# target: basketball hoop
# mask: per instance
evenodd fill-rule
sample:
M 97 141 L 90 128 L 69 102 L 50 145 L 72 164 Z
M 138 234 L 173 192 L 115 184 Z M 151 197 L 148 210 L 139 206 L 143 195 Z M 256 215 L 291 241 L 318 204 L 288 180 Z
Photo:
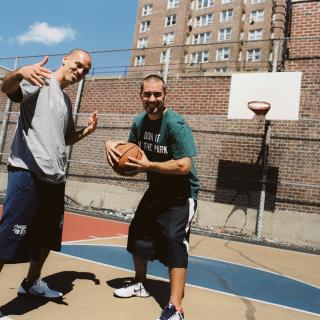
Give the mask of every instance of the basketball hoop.
M 265 120 L 266 116 L 266 115 L 270 109 L 271 105 L 270 103 L 263 101 L 251 101 L 249 102 L 248 103 L 248 107 L 254 114 L 253 119 L 258 120 Z

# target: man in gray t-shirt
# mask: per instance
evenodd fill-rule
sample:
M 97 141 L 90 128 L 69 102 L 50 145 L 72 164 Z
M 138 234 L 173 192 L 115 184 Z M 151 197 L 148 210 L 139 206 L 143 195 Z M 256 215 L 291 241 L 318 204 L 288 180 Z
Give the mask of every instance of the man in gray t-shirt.
M 1 89 L 12 101 L 20 103 L 20 114 L 8 162 L 8 183 L 2 218 L 0 222 L 0 271 L 5 263 L 16 263 L 30 261 L 30 265 L 27 277 L 23 281 L 18 291 L 19 295 L 32 294 L 52 299 L 61 297 L 62 293 L 50 289 L 40 277 L 42 267 L 51 249 L 60 251 L 64 208 L 64 192 L 65 188 L 67 155 L 66 146 L 77 142 L 96 130 L 97 123 L 97 110 L 93 113 L 89 119 L 87 127 L 77 131 L 73 121 L 71 100 L 64 90 L 68 86 L 78 82 L 85 77 L 91 67 L 91 57 L 87 51 L 80 49 L 75 49 L 63 57 L 62 64 L 56 71 L 52 72 L 43 66 L 49 61 L 47 56 L 40 63 L 24 66 L 10 73 L 4 78 Z

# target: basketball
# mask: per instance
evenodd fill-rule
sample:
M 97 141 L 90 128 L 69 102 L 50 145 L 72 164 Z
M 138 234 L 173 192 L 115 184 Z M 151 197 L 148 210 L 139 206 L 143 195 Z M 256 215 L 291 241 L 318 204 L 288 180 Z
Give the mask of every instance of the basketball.
M 132 169 L 124 164 L 128 161 L 128 157 L 131 157 L 140 160 L 142 157 L 142 152 L 141 150 L 136 144 L 127 142 L 128 143 L 117 145 L 116 149 L 122 153 L 122 157 L 118 160 L 120 161 L 113 166 L 114 170 L 120 175 L 126 176 L 126 175 L 130 176 L 130 169 Z

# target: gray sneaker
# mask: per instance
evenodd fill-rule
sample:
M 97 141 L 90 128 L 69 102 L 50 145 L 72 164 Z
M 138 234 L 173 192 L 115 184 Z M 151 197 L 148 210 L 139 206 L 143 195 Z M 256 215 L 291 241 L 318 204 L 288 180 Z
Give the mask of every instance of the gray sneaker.
M 26 280 L 28 279 L 24 279 L 20 286 L 18 290 L 18 295 L 25 295 L 29 294 L 41 297 L 51 299 L 55 299 L 60 298 L 64 295 L 61 292 L 50 289 L 45 281 L 40 278 L 39 278 L 32 284 L 31 284 Z
M 141 282 L 133 281 L 129 281 L 125 286 L 114 291 L 113 294 L 115 297 L 126 298 L 132 297 L 135 296 L 143 298 L 148 297 L 150 296 L 150 292 L 146 289 L 145 285 Z

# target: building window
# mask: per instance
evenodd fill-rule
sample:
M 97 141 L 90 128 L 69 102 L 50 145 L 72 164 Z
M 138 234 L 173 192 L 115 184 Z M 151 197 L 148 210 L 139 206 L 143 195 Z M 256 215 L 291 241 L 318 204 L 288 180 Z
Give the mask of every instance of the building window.
M 230 48 L 221 48 L 216 51 L 216 61 L 220 61 L 229 60 L 230 56 Z
M 247 51 L 247 61 L 250 62 L 260 61 L 261 59 L 261 49 L 252 49 Z
M 214 0 L 197 0 L 197 10 L 205 8 L 212 7 L 214 6 Z
M 211 40 L 211 32 L 207 32 L 203 33 L 200 33 L 193 36 L 193 40 L 192 43 L 195 44 L 202 44 L 209 43 Z
M 234 1 L 232 0 L 221 0 L 221 4 L 226 4 L 231 3 Z
M 263 21 L 264 19 L 264 10 L 254 10 L 256 11 L 252 11 L 250 15 L 250 21 L 252 22 L 256 22 Z
M 223 28 L 225 29 L 220 29 L 218 33 L 218 41 L 222 41 L 231 40 L 231 33 L 232 29 L 230 28 Z
M 140 23 L 140 33 L 149 31 L 150 29 L 150 21 L 144 21 Z
M 179 0 L 168 0 L 167 7 L 167 9 L 177 8 L 179 5 Z
M 249 31 L 248 40 L 261 40 L 262 38 L 263 29 L 254 29 Z
M 170 27 L 168 26 L 172 26 L 176 24 L 176 15 L 170 15 L 172 16 L 167 16 L 165 20 L 165 26 Z
M 220 22 L 224 22 L 229 21 L 233 19 L 233 10 L 224 10 L 226 11 L 222 11 L 220 14 Z
M 209 51 L 203 51 L 199 52 L 196 52 L 191 54 L 191 63 L 203 63 L 208 62 L 209 58 Z
M 171 33 L 165 33 L 163 37 L 163 45 L 172 44 L 174 43 L 175 33 L 173 32 L 169 32 Z
M 206 14 L 208 15 L 204 15 L 196 17 L 195 21 L 195 25 L 196 27 L 200 27 L 209 25 L 213 23 L 213 14 Z
M 171 51 L 170 53 L 170 57 L 169 54 L 169 50 L 164 50 L 166 51 L 161 52 L 160 57 L 160 63 L 166 63 L 168 60 L 168 58 L 170 63 L 171 59 Z
M 138 39 L 137 46 L 138 50 L 139 49 L 147 48 L 148 46 L 148 42 L 147 38 L 140 38 L 142 39 Z
M 145 65 L 145 56 L 136 56 L 135 59 L 135 66 L 141 66 Z
M 150 5 L 146 5 L 142 7 L 142 16 L 144 16 L 151 15 L 152 13 L 152 7 L 153 9 L 152 5 L 148 4 Z
M 252 5 L 253 4 L 257 4 L 265 2 L 265 0 L 251 0 Z

